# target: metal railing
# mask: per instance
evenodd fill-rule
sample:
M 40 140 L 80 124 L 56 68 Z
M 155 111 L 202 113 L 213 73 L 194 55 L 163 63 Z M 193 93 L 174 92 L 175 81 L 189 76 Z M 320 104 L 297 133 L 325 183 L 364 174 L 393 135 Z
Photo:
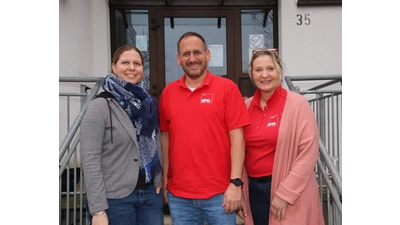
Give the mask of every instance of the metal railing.
M 309 102 L 315 114 L 319 130 L 319 156 L 315 170 L 317 177 L 320 191 L 321 203 L 323 206 L 325 221 L 326 225 L 338 225 L 342 224 L 342 201 L 341 154 L 341 140 L 342 128 L 341 124 L 342 120 L 342 75 L 319 75 L 317 76 L 286 76 L 285 79 L 289 89 L 303 95 Z M 294 85 L 294 82 L 303 86 L 303 88 Z M 309 87 L 304 87 L 306 85 Z
M 77 148 L 79 144 L 79 139 L 78 130 L 83 117 L 87 109 L 89 103 L 96 95 L 100 88 L 104 78 L 64 77 L 60 77 L 59 79 L 61 91 L 61 84 L 73 83 L 73 87 L 64 86 L 63 89 L 72 89 L 72 92 L 59 93 L 60 101 L 60 109 L 64 110 L 66 111 L 65 118 L 59 119 L 67 121 L 65 125 L 67 129 L 66 134 L 60 145 L 59 152 L 59 225 L 82 224 L 88 224 L 85 207 L 86 201 L 86 197 L 84 189 L 82 171 L 80 170 L 79 155 Z M 82 83 L 93 83 L 93 88 L 82 84 Z M 73 111 L 77 111 L 77 115 L 72 115 Z M 71 118 L 75 118 L 72 124 L 70 124 Z M 80 85 L 78 88 L 76 84 Z

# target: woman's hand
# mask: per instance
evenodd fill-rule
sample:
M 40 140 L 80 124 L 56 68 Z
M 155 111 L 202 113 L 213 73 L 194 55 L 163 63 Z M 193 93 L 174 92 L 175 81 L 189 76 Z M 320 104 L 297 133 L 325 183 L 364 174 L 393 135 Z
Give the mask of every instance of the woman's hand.
M 156 190 L 156 193 L 159 194 L 162 187 L 163 187 L 163 183 L 161 180 Z
M 100 215 L 94 216 L 92 218 L 92 225 L 107 225 L 109 224 L 108 217 L 106 214 L 102 214 L 104 215 Z
M 271 213 L 273 219 L 280 221 L 283 221 L 285 218 L 286 214 L 286 210 L 288 203 L 282 199 L 275 195 L 271 203 L 270 209 L 270 213 Z

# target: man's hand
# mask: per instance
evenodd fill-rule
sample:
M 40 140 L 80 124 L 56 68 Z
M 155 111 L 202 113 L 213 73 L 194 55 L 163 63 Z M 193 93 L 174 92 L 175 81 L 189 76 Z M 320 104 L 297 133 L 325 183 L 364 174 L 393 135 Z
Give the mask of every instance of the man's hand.
M 167 183 L 166 178 L 167 180 L 166 176 L 164 180 L 162 183 L 163 194 L 164 204 L 168 204 L 167 187 L 166 189 Z
M 246 219 L 244 218 L 248 216 L 248 214 L 245 201 L 243 197 L 242 198 L 242 208 L 237 212 L 239 216 L 240 217 L 244 220 Z
M 228 188 L 227 189 L 224 194 L 224 200 L 222 205 L 225 209 L 225 212 L 226 214 L 235 212 L 240 210 L 241 208 L 242 210 L 242 190 L 240 186 L 239 187 L 234 185 L 235 184 L 229 184 Z

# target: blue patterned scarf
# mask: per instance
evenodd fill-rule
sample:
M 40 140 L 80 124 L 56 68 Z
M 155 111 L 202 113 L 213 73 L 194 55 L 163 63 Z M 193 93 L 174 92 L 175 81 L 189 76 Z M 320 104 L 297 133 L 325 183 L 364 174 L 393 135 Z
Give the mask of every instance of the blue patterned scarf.
M 135 126 L 138 138 L 140 157 L 141 155 L 140 170 L 145 176 L 146 183 L 150 182 L 154 177 L 162 171 L 160 160 L 157 150 L 156 137 L 159 132 L 157 108 L 153 100 L 141 81 L 137 85 L 134 84 L 119 78 L 114 74 L 108 74 L 104 80 L 102 88 L 113 95 L 127 114 L 132 122 Z

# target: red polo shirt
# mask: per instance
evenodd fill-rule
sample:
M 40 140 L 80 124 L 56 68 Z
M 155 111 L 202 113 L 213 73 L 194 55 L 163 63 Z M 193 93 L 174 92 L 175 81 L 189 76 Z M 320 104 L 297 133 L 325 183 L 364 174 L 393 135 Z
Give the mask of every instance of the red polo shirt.
M 250 177 L 257 177 L 268 176 L 272 174 L 273 165 L 279 129 L 281 119 L 284 107 L 286 101 L 287 91 L 280 86 L 278 86 L 272 95 L 268 100 L 265 108 L 261 110 L 260 101 L 260 96 L 261 92 L 257 89 L 248 110 L 251 122 L 252 123 L 244 128 L 244 135 L 246 143 L 246 148 L 245 167 L 247 172 Z
M 216 76 L 208 72 L 203 84 L 192 92 L 185 84 L 185 76 L 178 80 L 171 83 L 163 90 L 159 105 L 160 121 L 160 130 L 169 133 L 169 165 L 167 189 L 176 196 L 187 198 L 209 198 L 217 194 L 224 193 L 229 183 L 231 170 L 230 143 L 229 131 L 249 124 L 250 122 L 244 101 L 236 84 L 229 79 Z

